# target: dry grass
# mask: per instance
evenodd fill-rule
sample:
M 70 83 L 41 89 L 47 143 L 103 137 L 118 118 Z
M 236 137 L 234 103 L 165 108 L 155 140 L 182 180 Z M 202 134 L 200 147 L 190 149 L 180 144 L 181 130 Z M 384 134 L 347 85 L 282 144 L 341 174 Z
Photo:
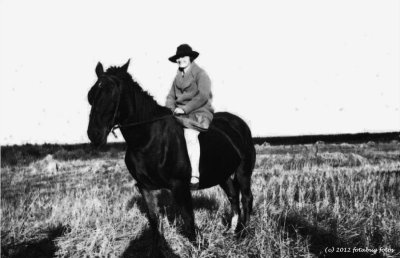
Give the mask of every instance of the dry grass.
M 165 257 L 314 257 L 323 255 L 326 247 L 392 248 L 394 252 L 379 252 L 380 256 L 395 257 L 400 254 L 400 145 L 396 143 L 387 144 L 337 145 L 257 146 L 258 154 L 256 168 L 253 175 L 254 211 L 244 236 L 237 238 L 226 232 L 230 210 L 229 203 L 222 191 L 217 187 L 193 193 L 196 222 L 199 231 L 196 244 L 191 244 L 179 232 L 179 223 L 175 219 L 172 203 L 164 192 L 160 194 L 166 213 L 163 219 L 164 241 L 161 248 Z M 68 161 L 55 159 L 50 156 L 26 165 L 4 166 L 1 172 L 1 235 L 2 257 L 144 257 L 151 247 L 151 237 L 144 211 L 144 205 L 123 162 L 123 152 L 111 155 L 103 153 L 101 157 L 82 160 L 77 159 Z M 336 253 L 335 258 L 344 253 Z

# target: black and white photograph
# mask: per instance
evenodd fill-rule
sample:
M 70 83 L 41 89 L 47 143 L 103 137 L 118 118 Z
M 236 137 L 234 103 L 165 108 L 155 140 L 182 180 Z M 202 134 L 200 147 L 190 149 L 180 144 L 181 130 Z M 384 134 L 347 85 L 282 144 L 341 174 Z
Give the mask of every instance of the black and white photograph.
M 250 257 L 400 257 L 400 1 L 342 0 L 331 1 L 309 0 L 189 1 L 177 0 L 55 1 L 0 0 L 0 40 L 1 258 L 96 257 L 160 257 L 173 258 Z

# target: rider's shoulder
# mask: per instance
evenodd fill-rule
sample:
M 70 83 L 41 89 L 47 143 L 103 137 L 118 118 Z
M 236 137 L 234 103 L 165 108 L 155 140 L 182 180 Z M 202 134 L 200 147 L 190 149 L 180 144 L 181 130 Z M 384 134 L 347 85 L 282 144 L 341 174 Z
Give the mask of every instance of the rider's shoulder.
M 207 74 L 205 70 L 194 62 L 193 61 L 190 71 L 195 78 L 198 76 L 207 76 Z

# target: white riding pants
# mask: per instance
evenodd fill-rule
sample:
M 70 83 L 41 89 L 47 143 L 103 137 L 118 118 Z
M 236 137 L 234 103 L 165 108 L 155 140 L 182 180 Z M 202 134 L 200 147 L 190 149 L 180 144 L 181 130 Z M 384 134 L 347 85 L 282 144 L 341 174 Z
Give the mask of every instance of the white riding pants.
M 188 151 L 188 154 L 190 159 L 192 171 L 192 176 L 197 177 L 199 177 L 199 168 L 200 150 L 200 146 L 198 138 L 199 133 L 200 132 L 192 129 L 184 128 L 184 134 Z

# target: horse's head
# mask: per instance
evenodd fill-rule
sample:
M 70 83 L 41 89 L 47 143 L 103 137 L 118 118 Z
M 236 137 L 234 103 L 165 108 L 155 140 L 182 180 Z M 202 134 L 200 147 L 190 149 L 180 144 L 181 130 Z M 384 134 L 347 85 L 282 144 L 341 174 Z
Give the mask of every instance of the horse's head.
M 91 88 L 88 93 L 88 99 L 91 109 L 87 133 L 90 140 L 95 146 L 99 146 L 104 145 L 107 141 L 107 137 L 113 127 L 117 121 L 118 111 L 121 95 L 122 87 L 120 79 L 117 76 L 108 74 L 104 70 L 102 65 L 99 61 L 95 70 L 98 77 L 96 83 Z M 129 65 L 129 61 L 119 69 L 126 72 Z

